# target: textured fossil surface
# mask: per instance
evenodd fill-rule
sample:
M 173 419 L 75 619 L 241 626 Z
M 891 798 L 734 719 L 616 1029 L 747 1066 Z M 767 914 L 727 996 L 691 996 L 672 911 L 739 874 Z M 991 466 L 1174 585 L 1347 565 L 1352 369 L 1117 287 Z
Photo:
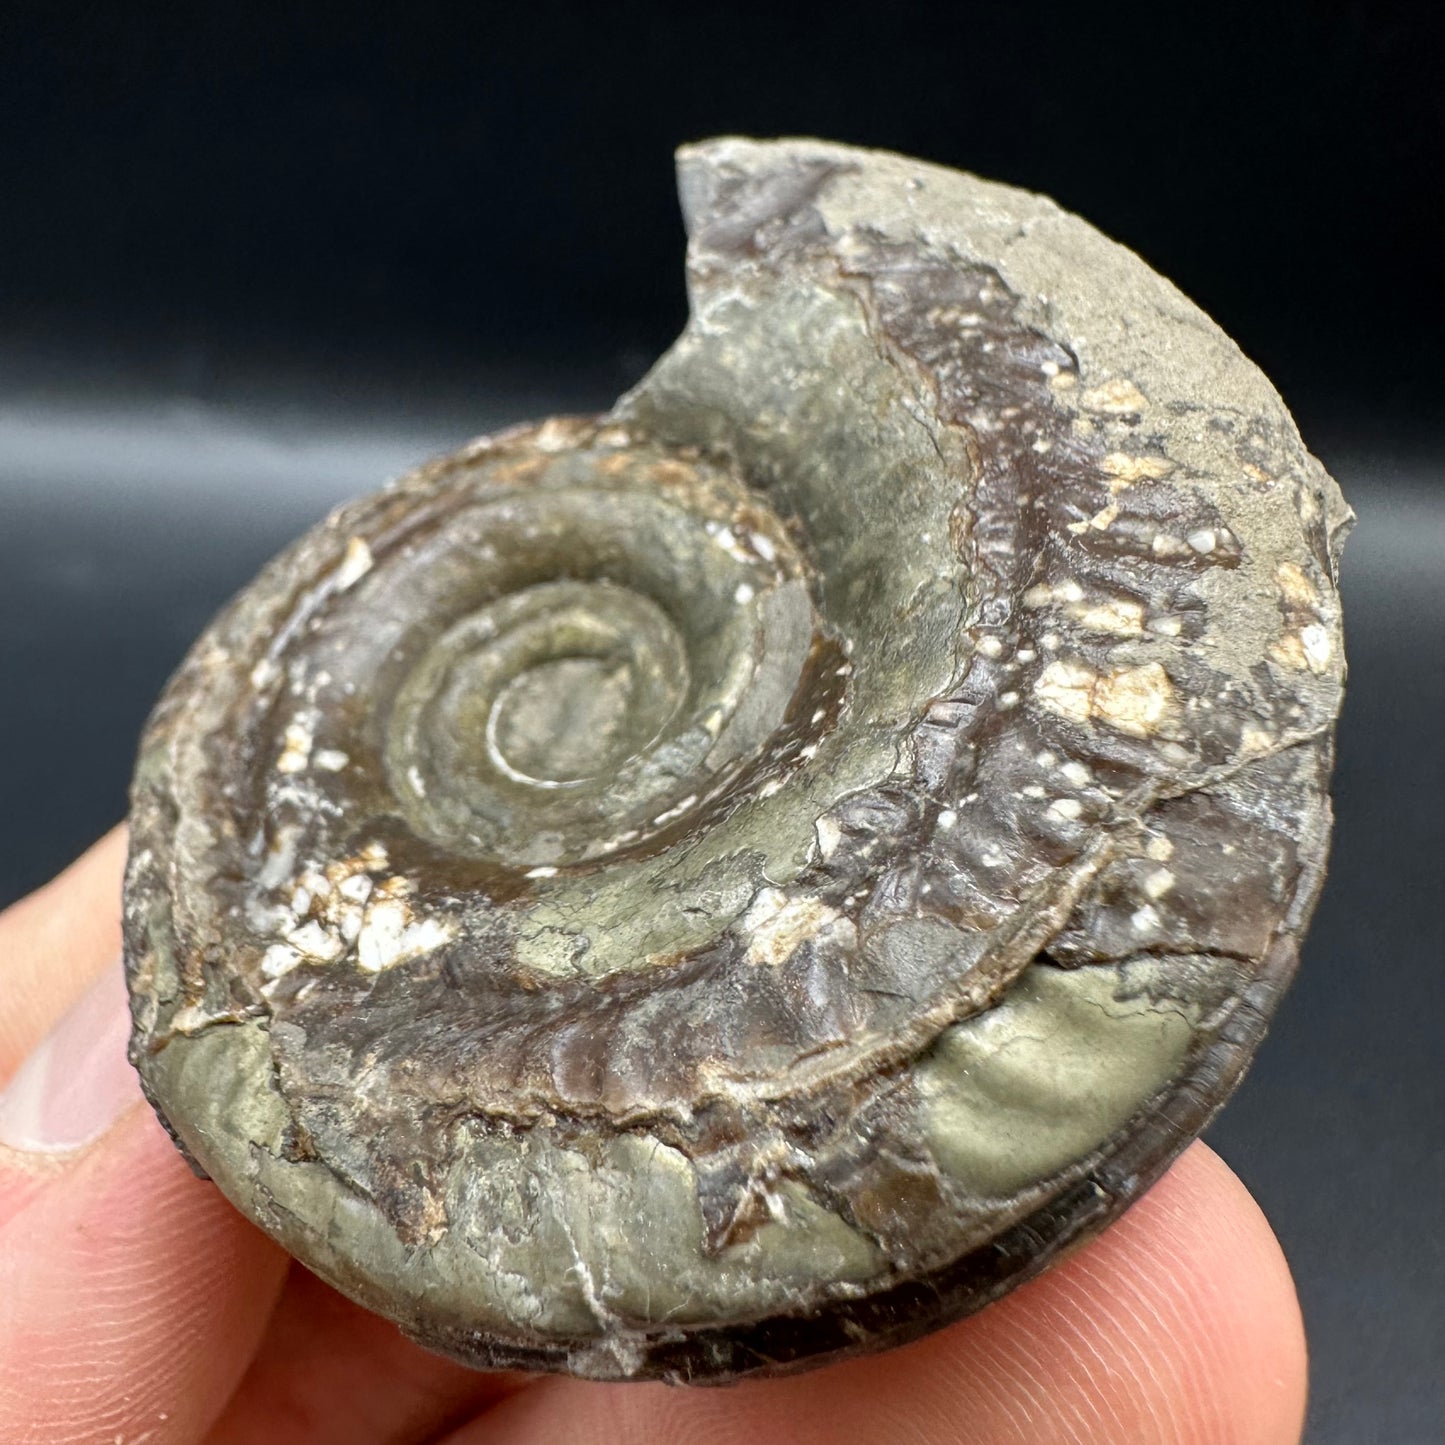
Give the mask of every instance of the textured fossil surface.
M 1325 867 L 1332 732 L 1344 677 L 1335 568 L 1350 514 L 1265 379 L 1202 313 L 1136 258 L 1047 200 L 903 158 L 821 144 L 718 140 L 680 153 L 692 316 L 684 336 L 605 418 L 552 420 L 480 441 L 340 510 L 278 558 L 204 633 L 168 687 L 145 731 L 134 786 L 125 922 L 136 1062 L 155 1106 L 193 1162 L 307 1265 L 426 1344 L 472 1363 L 687 1381 L 776 1371 L 906 1340 L 988 1302 L 1109 1221 L 1152 1181 L 1230 1093 L 1289 979 Z

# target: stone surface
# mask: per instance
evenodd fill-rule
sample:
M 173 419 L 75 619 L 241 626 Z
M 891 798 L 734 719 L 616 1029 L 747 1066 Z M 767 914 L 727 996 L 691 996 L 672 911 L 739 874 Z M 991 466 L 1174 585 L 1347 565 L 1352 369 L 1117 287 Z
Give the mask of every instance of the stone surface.
M 1323 873 L 1330 822 L 1326 788 L 1344 668 L 1334 570 L 1350 514 L 1265 379 L 1201 313 L 1135 257 L 1043 199 L 907 159 L 826 145 L 718 140 L 680 153 L 693 317 L 681 340 L 606 418 L 553 420 L 483 440 L 339 511 L 274 562 L 200 638 L 147 724 L 134 783 L 125 926 L 136 1063 L 158 1112 L 197 1167 L 310 1267 L 426 1344 L 474 1364 L 699 1381 L 778 1371 L 904 1341 L 988 1302 L 1109 1221 L 1159 1174 L 1237 1083 L 1290 976 Z

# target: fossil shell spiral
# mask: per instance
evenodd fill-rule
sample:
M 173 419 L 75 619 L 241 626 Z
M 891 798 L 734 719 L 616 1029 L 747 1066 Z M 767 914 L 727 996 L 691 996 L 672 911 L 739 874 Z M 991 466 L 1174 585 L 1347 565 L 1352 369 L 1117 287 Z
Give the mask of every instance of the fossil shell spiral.
M 148 721 L 135 774 L 125 916 L 135 1062 L 155 1107 L 195 1166 L 310 1268 L 426 1345 L 476 1365 L 698 1382 L 788 1369 L 909 1339 L 990 1301 L 1117 1216 L 1204 1124 L 1238 1081 L 1289 978 L 1323 874 L 1330 819 L 1326 788 L 1344 672 L 1335 568 L 1350 513 L 1264 378 L 1202 313 L 1133 255 L 1042 198 L 900 157 L 822 144 L 721 139 L 680 152 L 692 315 L 683 337 L 606 417 L 550 420 L 479 441 L 339 510 L 278 558 L 205 630 Z

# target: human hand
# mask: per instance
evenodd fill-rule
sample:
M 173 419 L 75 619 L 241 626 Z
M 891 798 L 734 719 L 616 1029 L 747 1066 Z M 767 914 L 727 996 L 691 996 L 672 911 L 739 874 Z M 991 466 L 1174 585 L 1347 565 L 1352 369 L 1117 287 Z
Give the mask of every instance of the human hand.
M 1160 1183 L 1099 1239 L 984 1312 L 904 1348 L 786 1379 L 695 1391 L 474 1372 L 427 1352 L 321 1283 L 235 1212 L 213 1186 L 193 1177 L 143 1100 L 123 1052 L 128 1023 L 119 964 L 118 906 L 124 838 L 117 829 L 50 885 L 0 916 L 0 1281 L 0 1439 L 11 1445 L 463 1445 L 706 1445 L 857 1445 L 891 1439 L 934 1445 L 1282 1445 L 1299 1440 L 1305 1390 L 1305 1353 L 1298 1304 L 1279 1245 L 1243 1185 L 1205 1145 L 1195 1143 Z

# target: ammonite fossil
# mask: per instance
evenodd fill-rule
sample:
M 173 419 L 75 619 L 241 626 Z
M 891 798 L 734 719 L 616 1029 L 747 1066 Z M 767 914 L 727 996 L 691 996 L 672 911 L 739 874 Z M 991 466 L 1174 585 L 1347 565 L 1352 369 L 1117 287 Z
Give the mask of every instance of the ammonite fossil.
M 816 143 L 716 140 L 681 152 L 693 316 L 682 338 L 605 417 L 550 420 L 479 441 L 341 509 L 279 557 L 207 628 L 147 725 L 135 778 L 125 920 L 136 1062 L 155 1106 L 195 1165 L 309 1267 L 428 1346 L 478 1365 L 691 1381 L 777 1371 L 909 1339 L 988 1302 L 1103 1226 L 1149 1185 L 1234 1088 L 1290 976 L 1325 867 L 1332 733 L 1344 677 L 1335 564 L 1350 514 L 1265 379 L 1202 313 L 1133 255 L 1042 198 L 899 157 Z

